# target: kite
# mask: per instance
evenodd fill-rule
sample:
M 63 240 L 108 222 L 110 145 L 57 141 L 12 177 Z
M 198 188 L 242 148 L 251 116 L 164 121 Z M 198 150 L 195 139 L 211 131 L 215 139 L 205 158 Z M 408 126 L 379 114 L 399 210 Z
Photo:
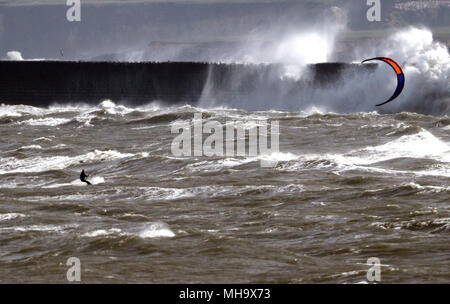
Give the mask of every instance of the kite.
M 397 78 L 397 87 L 394 93 L 391 98 L 384 102 L 380 104 L 375 105 L 377 106 L 381 106 L 386 104 L 398 97 L 401 93 L 404 87 L 405 83 L 405 77 L 403 71 L 401 67 L 397 62 L 392 59 L 385 57 L 377 57 L 375 58 L 367 59 L 361 62 L 364 63 L 370 61 L 376 60 L 383 61 L 390 65 L 394 70 L 396 72 Z

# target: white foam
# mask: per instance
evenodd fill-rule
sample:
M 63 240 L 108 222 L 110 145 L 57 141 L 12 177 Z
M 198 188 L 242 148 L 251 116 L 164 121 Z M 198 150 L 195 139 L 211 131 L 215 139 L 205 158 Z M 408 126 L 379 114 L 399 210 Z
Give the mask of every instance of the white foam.
M 0 228 L 0 231 L 6 231 L 4 232 L 11 231 L 26 232 L 30 231 L 47 232 L 54 232 L 65 233 L 67 228 L 68 229 L 78 227 L 78 225 L 76 224 L 71 224 L 67 225 L 34 225 L 22 226 L 6 227 Z
M 20 213 L 8 213 L 4 214 L 0 214 L 0 221 L 5 221 L 17 218 L 25 217 L 25 215 Z
M 257 158 L 260 160 L 275 162 L 286 162 L 298 159 L 300 157 L 299 156 L 292 153 L 278 152 L 273 152 L 275 153 L 266 154 L 262 154 Z
M 212 171 L 210 172 L 218 171 L 224 168 L 234 167 L 253 162 L 257 162 L 262 161 L 269 163 L 273 163 L 286 162 L 294 160 L 299 159 L 300 156 L 292 153 L 286 152 L 272 152 L 274 153 L 262 154 L 257 156 L 249 157 L 251 156 L 237 158 L 233 157 L 228 157 L 218 160 L 206 161 L 202 161 L 187 165 L 186 168 L 195 172 L 202 171 Z
M 438 219 L 426 220 L 412 220 L 408 221 L 388 222 L 374 222 L 370 224 L 370 226 L 383 229 L 396 229 L 394 230 L 407 229 L 413 227 L 431 227 L 434 225 L 441 225 L 443 226 L 434 230 L 436 231 L 449 229 L 450 222 L 450 218 L 436 218 Z
M 17 61 L 23 61 L 23 58 L 21 52 L 17 51 L 8 51 L 6 55 L 6 56 L 8 60 Z
M 173 188 L 148 187 L 150 188 L 145 188 L 145 195 L 147 199 L 154 200 L 174 200 L 184 198 L 194 197 L 195 195 L 194 193 L 190 192 L 185 189 Z
M 335 169 L 338 171 L 357 170 L 369 171 L 390 174 L 408 174 L 413 173 L 417 175 L 442 176 L 450 176 L 450 146 L 436 137 L 426 130 L 420 132 L 412 135 L 406 135 L 382 145 L 355 150 L 344 154 L 310 154 L 300 155 L 296 161 L 285 165 L 279 166 L 279 170 L 294 171 L 301 170 L 309 167 Z M 414 171 L 387 169 L 370 166 L 379 162 L 395 159 L 398 158 L 415 158 L 432 159 L 442 163 L 438 165 L 433 166 L 433 169 L 418 171 Z
M 65 144 L 60 144 L 50 147 L 52 149 L 61 149 L 67 147 L 67 145 Z
M 386 106 L 391 111 L 400 111 L 407 105 L 417 104 L 422 105 L 427 96 L 439 94 L 445 95 L 450 89 L 450 55 L 446 46 L 440 42 L 434 41 L 432 31 L 425 28 L 409 27 L 400 30 L 375 45 L 371 45 L 363 44 L 354 50 L 355 54 L 359 60 L 363 59 L 377 57 L 381 52 L 384 56 L 393 58 L 402 65 L 407 80 L 402 94 L 393 102 Z M 366 92 L 361 98 L 363 103 L 369 106 L 373 107 L 373 96 L 380 96 L 380 87 L 375 86 L 373 78 L 370 80 L 372 84 L 368 83 L 369 79 L 361 81 L 360 86 L 365 87 Z M 382 89 L 392 83 L 384 81 L 386 78 L 385 73 L 377 73 L 376 78 Z M 440 115 L 439 108 L 433 109 L 433 102 L 426 103 L 428 110 L 439 115 Z M 370 97 L 365 99 L 364 95 Z M 388 67 L 383 67 L 383 69 L 388 69 Z
M 107 230 L 101 229 L 95 230 L 84 234 L 81 236 L 89 237 L 106 236 L 106 235 L 119 234 L 122 230 L 118 228 L 112 228 Z
M 131 130 L 143 130 L 157 128 L 161 126 L 157 125 L 155 126 L 151 126 L 139 127 L 131 128 Z
M 0 117 L 20 117 L 24 115 L 25 114 L 37 115 L 43 112 L 39 109 L 31 106 L 19 105 L 6 105 L 2 104 L 0 107 Z
M 7 106 L 2 105 L 0 108 L 0 118 L 5 117 L 21 117 L 22 115 L 23 114 L 15 111 L 10 111 L 7 107 Z
M 90 123 L 92 119 L 96 117 L 96 116 L 89 113 L 83 113 L 75 117 L 75 120 L 78 122 L 83 123 L 83 126 L 77 127 L 79 128 L 84 126 L 85 127 L 89 127 L 94 126 Z
M 431 193 L 450 192 L 450 186 L 447 187 L 443 186 L 423 186 L 419 184 L 413 182 L 405 184 L 403 184 L 409 186 L 415 189 L 421 190 L 421 192 L 430 193 Z
M 117 105 L 113 102 L 110 100 L 105 100 L 100 103 L 100 107 L 104 110 L 109 114 L 115 115 L 120 114 L 118 115 L 123 115 L 131 112 L 135 110 L 126 107 L 122 105 Z
M 304 191 L 304 186 L 299 184 L 289 184 L 284 186 L 268 185 L 258 185 L 236 186 L 220 186 L 216 185 L 210 186 L 204 186 L 188 188 L 171 188 L 149 187 L 142 188 L 144 191 L 144 197 L 148 200 L 177 200 L 181 199 L 207 197 L 208 198 L 224 196 L 238 196 L 247 191 L 258 190 L 263 190 L 272 191 L 281 194 L 285 194 L 298 193 Z
M 410 135 L 406 135 L 380 146 L 370 147 L 352 152 L 347 155 L 351 158 L 354 158 L 355 163 L 364 164 L 369 164 L 373 163 L 401 157 L 420 158 L 427 158 L 434 159 L 445 162 L 450 162 L 450 146 L 437 138 L 429 132 L 423 129 L 421 132 Z
M 39 150 L 43 148 L 39 145 L 29 145 L 27 146 L 23 146 L 18 149 L 35 149 Z
M 76 179 L 69 183 L 53 184 L 41 187 L 44 188 L 55 188 L 73 186 L 79 186 L 77 187 L 83 186 L 85 186 L 88 185 L 80 180 L 80 179 Z M 87 180 L 93 185 L 96 185 L 101 184 L 105 182 L 104 178 L 100 176 L 95 176 L 90 179 Z
M 100 160 L 111 160 L 125 158 L 134 156 L 134 154 L 127 153 L 123 153 L 113 150 L 104 151 L 96 150 L 94 152 L 90 152 L 83 155 L 73 157 L 65 156 L 41 157 L 42 156 L 22 159 L 15 158 L 13 157 L 1 158 L 0 169 L 0 174 L 31 172 L 44 172 L 50 170 L 60 170 L 69 167 L 69 166 L 78 164 L 82 161 L 85 163 L 94 162 Z
M 100 176 L 96 176 L 92 177 L 89 181 L 94 185 L 100 184 L 105 182 L 104 178 Z
M 140 230 L 135 229 L 134 227 L 129 229 L 114 228 L 106 229 L 99 229 L 95 230 L 82 234 L 83 237 L 88 237 L 111 236 L 137 236 L 141 238 L 159 238 L 168 237 L 170 238 L 175 236 L 175 234 L 169 227 L 166 223 L 162 222 L 152 222 L 148 224 L 142 229 Z
M 25 226 L 13 227 L 14 232 L 15 231 L 19 231 L 23 232 L 28 231 L 34 231 L 53 232 L 58 232 L 63 230 L 64 228 L 65 227 L 54 225 L 31 225 L 29 226 Z
M 70 119 L 58 118 L 54 118 L 48 117 L 50 118 L 29 119 L 29 120 L 19 122 L 18 124 L 23 124 L 33 126 L 57 126 L 66 123 L 70 121 Z
M 169 227 L 166 223 L 158 222 L 156 222 L 151 224 L 147 227 L 138 233 L 139 237 L 144 238 L 154 238 L 169 237 L 173 237 L 176 235 L 175 234 Z
M 72 107 L 68 106 L 58 107 L 43 108 L 30 106 L 26 105 L 8 105 L 2 104 L 0 107 L 0 117 L 5 116 L 17 117 L 21 117 L 24 115 L 39 116 L 55 114 L 63 112 L 69 112 L 73 111 Z
M 34 141 L 52 141 L 52 139 L 45 137 L 40 137 L 33 140 Z M 54 136 L 49 136 L 52 137 L 54 138 Z

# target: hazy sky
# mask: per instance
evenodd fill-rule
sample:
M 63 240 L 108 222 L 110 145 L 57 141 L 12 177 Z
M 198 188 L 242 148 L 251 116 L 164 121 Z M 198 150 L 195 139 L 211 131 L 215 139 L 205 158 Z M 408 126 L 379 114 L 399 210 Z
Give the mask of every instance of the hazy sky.
M 143 58 L 164 60 L 193 59 L 208 60 L 216 55 L 219 49 L 224 56 L 235 53 L 234 44 L 251 41 L 257 41 L 267 47 L 272 43 L 276 45 L 286 35 L 317 30 L 322 33 L 335 31 L 336 24 L 327 22 L 330 16 L 345 15 L 347 28 L 351 30 L 363 30 L 384 29 L 390 26 L 403 26 L 414 23 L 425 24 L 434 22 L 441 27 L 441 19 L 449 18 L 448 10 L 441 9 L 427 15 L 422 12 L 402 15 L 395 11 L 395 20 L 391 20 L 394 0 L 383 0 L 383 22 L 368 22 L 366 15 L 367 9 L 366 0 L 203 0 L 81 0 L 81 22 L 68 22 L 66 0 L 0 0 L 0 59 L 9 51 L 20 51 L 24 58 L 60 58 L 63 49 L 64 59 L 116 58 L 114 54 L 129 54 L 130 58 Z M 112 3 L 123 5 L 106 5 Z
M 232 2 L 237 3 L 251 3 L 274 2 L 282 2 L 293 1 L 291 0 L 81 0 L 81 3 L 170 3 L 168 2 L 177 3 L 228 3 Z M 17 5 L 24 5 L 29 4 L 33 5 L 44 4 L 66 4 L 66 0 L 0 0 L 0 4 Z

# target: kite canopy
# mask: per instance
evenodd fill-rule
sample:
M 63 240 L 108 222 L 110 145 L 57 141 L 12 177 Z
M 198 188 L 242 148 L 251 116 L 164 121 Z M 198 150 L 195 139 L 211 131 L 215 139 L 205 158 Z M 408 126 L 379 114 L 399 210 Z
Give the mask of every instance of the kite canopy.
M 397 78 L 397 87 L 394 93 L 391 98 L 384 102 L 380 104 L 375 105 L 377 106 L 381 106 L 386 104 L 398 97 L 401 93 L 404 87 L 405 81 L 405 77 L 403 71 L 401 67 L 397 62 L 390 58 L 384 57 L 377 57 L 375 58 L 367 59 L 361 62 L 364 63 L 370 61 L 376 60 L 383 61 L 390 65 L 394 70 L 396 72 Z

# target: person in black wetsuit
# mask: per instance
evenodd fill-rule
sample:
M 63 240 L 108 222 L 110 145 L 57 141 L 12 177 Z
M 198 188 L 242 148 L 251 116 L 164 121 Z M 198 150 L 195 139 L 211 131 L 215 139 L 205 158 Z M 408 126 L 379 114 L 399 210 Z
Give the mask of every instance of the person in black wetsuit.
M 85 179 L 87 178 L 85 177 L 89 177 L 90 175 L 85 173 L 85 170 L 83 169 L 80 175 L 80 180 L 83 182 L 87 183 L 87 185 L 91 185 L 91 183 Z

